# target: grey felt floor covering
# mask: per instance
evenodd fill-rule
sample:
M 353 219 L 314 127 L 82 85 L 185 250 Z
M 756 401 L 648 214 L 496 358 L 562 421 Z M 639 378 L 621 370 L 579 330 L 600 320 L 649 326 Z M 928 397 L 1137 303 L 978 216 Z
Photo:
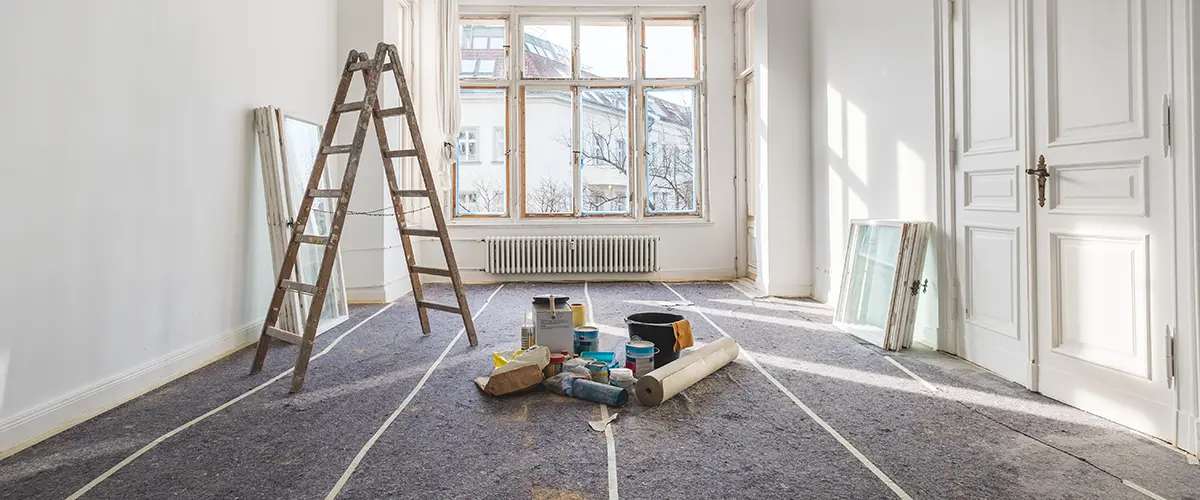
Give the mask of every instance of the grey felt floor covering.
M 1200 499 L 1200 469 L 1182 453 L 1094 416 L 1049 400 L 948 355 L 917 349 L 889 354 L 832 328 L 827 307 L 809 301 L 751 298 L 728 284 L 593 283 L 549 284 L 468 285 L 481 345 L 470 348 L 457 316 L 431 312 L 433 334 L 423 337 L 410 295 L 363 323 L 383 306 L 353 306 L 350 320 L 317 338 L 316 352 L 351 332 L 311 365 L 304 392 L 289 396 L 287 376 L 157 444 L 96 485 L 82 499 L 325 499 L 370 440 L 372 444 L 338 493 L 338 499 L 420 498 L 573 500 L 577 499 L 874 498 L 959 499 L 1154 499 L 1133 486 L 1167 499 Z M 586 424 L 601 417 L 601 405 L 538 391 L 499 398 L 482 395 L 471 381 L 491 369 L 491 352 L 519 346 L 519 327 L 533 294 L 554 293 L 589 304 L 605 350 L 619 349 L 625 341 L 624 317 L 637 312 L 672 310 L 690 319 L 698 345 L 730 335 L 760 366 L 743 357 L 656 408 L 633 403 L 612 411 L 620 414 L 612 427 L 616 480 L 611 482 L 606 437 Z M 295 346 L 275 344 L 262 374 L 247 375 L 254 348 L 244 349 L 0 461 L 0 499 L 64 499 L 161 436 L 280 374 L 295 361 Z M 436 285 L 428 293 L 434 301 L 451 301 L 450 288 Z M 936 393 L 907 374 L 896 362 L 935 386 Z M 401 405 L 405 407 L 382 433 L 377 432 Z

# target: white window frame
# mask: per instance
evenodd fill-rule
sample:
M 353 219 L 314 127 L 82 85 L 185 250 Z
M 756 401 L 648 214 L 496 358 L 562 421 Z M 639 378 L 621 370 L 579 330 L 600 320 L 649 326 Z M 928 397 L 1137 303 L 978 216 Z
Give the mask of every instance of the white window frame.
M 460 86 L 464 88 L 481 86 L 508 88 L 508 130 L 520 132 L 522 123 L 520 100 L 525 87 L 570 87 L 579 88 L 630 86 L 630 132 L 629 145 L 633 153 L 630 161 L 629 212 L 620 214 L 581 214 L 582 196 L 579 180 L 575 182 L 575 213 L 569 217 L 550 217 L 539 215 L 524 215 L 522 209 L 525 198 L 521 160 L 508 162 L 509 214 L 483 218 L 455 214 L 452 205 L 446 207 L 452 223 L 458 225 L 505 225 L 530 224 L 622 223 L 635 224 L 650 219 L 657 223 L 711 223 L 708 166 L 707 39 L 706 9 L 702 6 L 688 7 L 502 7 L 464 5 L 460 9 L 461 19 L 497 19 L 506 22 L 509 51 L 507 79 L 497 80 L 463 79 Z M 577 40 L 579 20 L 612 20 L 617 18 L 628 19 L 630 28 L 630 79 L 557 79 L 525 80 L 522 73 L 524 51 L 523 37 L 525 20 L 571 19 L 573 32 Z M 646 88 L 661 88 L 687 85 L 695 89 L 694 115 L 695 125 L 695 208 L 689 212 L 649 212 L 646 197 L 647 190 L 645 144 L 644 96 Z M 695 18 L 697 36 L 696 45 L 697 73 L 694 79 L 665 80 L 644 78 L 642 40 L 644 19 Z M 509 151 L 524 140 L 519 132 L 508 134 Z M 574 76 L 579 77 L 579 47 L 572 47 Z M 575 178 L 581 174 L 581 169 L 575 168 Z
M 459 137 L 457 146 L 459 150 L 458 162 L 465 163 L 480 163 L 479 156 L 479 148 L 480 136 L 479 127 L 475 126 L 467 126 L 460 129 Z M 464 133 L 467 137 L 466 144 L 474 146 L 474 154 L 463 157 L 463 147 L 464 143 L 463 139 Z M 471 150 L 469 145 L 466 149 L 468 154 Z

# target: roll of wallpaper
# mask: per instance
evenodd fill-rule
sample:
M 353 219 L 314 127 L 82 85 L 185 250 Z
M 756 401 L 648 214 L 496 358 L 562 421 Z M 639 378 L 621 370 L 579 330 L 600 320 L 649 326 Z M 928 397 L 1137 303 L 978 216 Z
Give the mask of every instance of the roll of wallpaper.
M 656 406 L 668 400 L 694 384 L 728 364 L 738 357 L 740 349 L 737 343 L 732 338 L 726 337 L 700 348 L 641 377 L 636 383 L 636 395 L 642 404 Z

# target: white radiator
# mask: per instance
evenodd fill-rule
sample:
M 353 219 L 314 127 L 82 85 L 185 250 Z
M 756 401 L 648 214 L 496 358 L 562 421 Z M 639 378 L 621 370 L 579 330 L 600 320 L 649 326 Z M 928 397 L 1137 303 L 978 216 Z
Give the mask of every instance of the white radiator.
M 657 247 L 660 237 L 639 235 L 621 236 L 550 236 L 488 237 L 484 239 L 488 252 L 486 272 L 493 274 L 550 274 L 573 273 L 649 273 L 658 271 Z

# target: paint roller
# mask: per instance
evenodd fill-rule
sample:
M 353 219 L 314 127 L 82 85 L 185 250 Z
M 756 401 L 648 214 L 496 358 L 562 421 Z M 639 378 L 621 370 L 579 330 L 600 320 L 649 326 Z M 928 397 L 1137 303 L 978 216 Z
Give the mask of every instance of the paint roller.
M 740 349 L 737 343 L 732 338 L 726 337 L 693 351 L 685 356 L 678 359 L 641 377 L 636 384 L 636 395 L 641 403 L 650 406 L 656 406 L 668 400 L 694 384 L 728 364 L 738 357 Z

